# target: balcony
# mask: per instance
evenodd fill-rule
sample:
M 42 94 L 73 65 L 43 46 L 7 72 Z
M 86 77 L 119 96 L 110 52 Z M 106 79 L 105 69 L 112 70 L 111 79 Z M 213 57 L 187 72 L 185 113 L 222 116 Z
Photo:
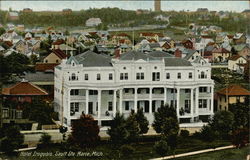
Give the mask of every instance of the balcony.
M 164 99 L 164 94 L 152 94 L 152 99 Z
M 81 96 L 77 95 L 78 96 L 72 96 L 71 94 L 70 98 L 71 102 L 73 100 L 77 100 L 82 101 L 80 100 L 85 101 L 86 99 L 86 97 L 85 96 Z

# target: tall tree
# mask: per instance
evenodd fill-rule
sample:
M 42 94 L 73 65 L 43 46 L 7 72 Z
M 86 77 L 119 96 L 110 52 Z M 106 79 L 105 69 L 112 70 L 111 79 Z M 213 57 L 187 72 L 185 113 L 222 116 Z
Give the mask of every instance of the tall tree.
M 246 103 L 242 103 L 230 104 L 229 107 L 229 111 L 231 111 L 234 115 L 234 129 L 243 128 L 249 127 L 249 121 L 250 121 L 249 119 L 250 115 L 249 104 L 248 102 Z
M 148 132 L 149 126 L 148 128 L 149 122 L 143 113 L 143 109 L 141 108 L 140 108 L 135 115 L 136 120 L 139 125 L 140 130 L 139 134 L 143 134 Z
M 79 147 L 84 148 L 96 145 L 99 140 L 100 140 L 99 133 L 99 127 L 97 123 L 91 115 L 87 115 L 83 114 L 84 115 L 81 115 L 80 119 L 73 121 L 72 126 L 72 132 L 68 140 L 71 143 Z
M 127 134 L 126 140 L 131 143 L 131 142 L 135 142 L 139 136 L 140 130 L 138 122 L 136 120 L 135 114 L 132 112 L 134 111 L 132 111 L 126 121 L 126 125 L 124 126 L 126 126 Z

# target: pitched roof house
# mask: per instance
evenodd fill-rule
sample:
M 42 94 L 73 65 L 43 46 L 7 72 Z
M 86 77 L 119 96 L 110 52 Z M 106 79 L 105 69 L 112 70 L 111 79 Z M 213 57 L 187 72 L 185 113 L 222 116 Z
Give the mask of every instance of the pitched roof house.
M 67 57 L 67 56 L 62 50 L 58 49 L 54 49 L 48 56 L 44 58 L 43 62 L 46 63 L 61 63 L 62 58 L 63 59 L 66 59 Z

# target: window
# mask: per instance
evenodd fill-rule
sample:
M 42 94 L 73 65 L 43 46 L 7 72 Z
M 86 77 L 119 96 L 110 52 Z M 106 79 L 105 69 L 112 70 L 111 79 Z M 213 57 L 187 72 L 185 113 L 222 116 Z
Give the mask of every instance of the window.
M 109 73 L 109 80 L 113 80 L 113 74 L 111 73 Z
M 2 118 L 8 118 L 9 117 L 9 113 L 8 109 L 3 109 L 2 112 Z
M 96 90 L 89 90 L 89 95 L 98 95 L 98 91 Z
M 200 93 L 204 93 L 207 92 L 207 87 L 199 87 L 199 91 Z
M 170 73 L 166 73 L 166 79 L 170 79 Z
M 56 63 L 59 63 L 59 60 L 57 58 Z M 73 65 L 74 67 L 74 64 Z
M 181 79 L 181 73 L 178 73 L 177 76 L 178 79 Z
M 185 89 L 185 93 L 190 93 L 192 91 L 189 89 Z
M 144 73 L 136 73 L 136 79 L 139 80 L 143 80 L 144 78 Z
M 101 75 L 99 74 L 97 74 L 97 80 L 101 80 Z
M 71 79 L 72 81 L 76 80 L 76 74 L 74 73 L 71 74 Z
M 192 79 L 192 72 L 189 72 L 189 79 Z
M 191 101 L 189 100 L 185 100 L 185 112 L 187 109 L 188 111 L 191 106 Z
M 125 88 L 124 91 L 125 93 L 129 93 L 129 89 L 127 88 Z
M 72 102 L 74 103 L 70 103 L 70 111 L 77 112 L 79 112 L 79 103 L 77 102 Z
M 177 93 L 177 90 L 175 89 L 171 89 L 171 93 L 175 93 L 173 92 Z
M 84 76 L 85 78 L 83 79 L 88 80 L 88 74 L 85 74 Z
M 203 70 L 199 76 L 200 79 L 204 79 L 208 77 L 207 76 Z
M 170 103 L 171 108 L 172 107 L 176 107 L 177 105 L 177 100 L 171 100 Z
M 109 95 L 112 95 L 113 94 L 113 90 L 109 90 Z
M 48 63 L 48 60 L 45 60 L 45 63 Z
M 108 102 L 108 111 L 112 111 L 113 110 L 113 106 L 112 102 Z
M 128 80 L 128 73 L 120 73 L 120 80 Z
M 70 91 L 70 95 L 79 95 L 79 90 L 77 89 L 73 89 Z
M 160 81 L 160 72 L 153 72 L 152 75 L 152 81 Z
M 22 111 L 20 110 L 16 110 L 16 117 L 17 119 L 21 119 L 22 117 Z
M 207 108 L 207 100 L 205 99 L 199 99 L 199 108 Z
M 125 110 L 128 111 L 129 109 L 129 101 L 125 101 Z

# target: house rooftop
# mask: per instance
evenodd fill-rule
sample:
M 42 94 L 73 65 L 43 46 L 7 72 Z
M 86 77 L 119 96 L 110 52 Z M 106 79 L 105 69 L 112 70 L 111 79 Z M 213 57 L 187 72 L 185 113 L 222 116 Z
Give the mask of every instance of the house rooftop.
M 250 95 L 250 92 L 246 89 L 240 86 L 241 85 L 237 85 L 233 84 L 235 85 L 231 85 L 226 88 L 220 89 L 222 90 L 217 91 L 218 94 L 232 96 L 243 96 Z

